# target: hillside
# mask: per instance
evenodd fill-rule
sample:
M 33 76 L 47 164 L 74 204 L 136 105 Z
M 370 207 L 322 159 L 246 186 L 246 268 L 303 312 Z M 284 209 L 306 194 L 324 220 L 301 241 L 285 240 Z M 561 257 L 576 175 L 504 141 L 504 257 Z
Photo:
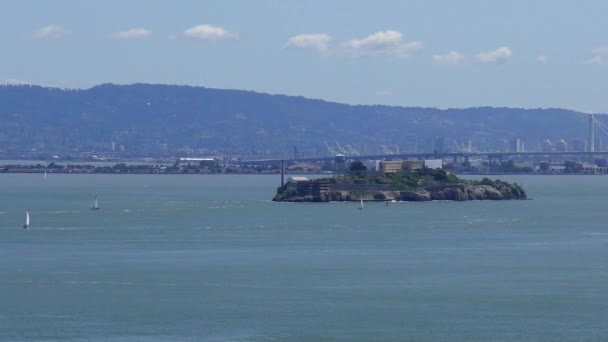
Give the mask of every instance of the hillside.
M 587 119 L 578 112 L 560 109 L 476 108 L 443 110 L 431 108 L 349 105 L 299 97 L 265 94 L 248 91 L 213 89 L 200 87 L 144 84 L 122 85 L 105 84 L 84 90 L 68 90 L 35 86 L 0 86 L 0 152 L 35 149 L 49 153 L 65 153 L 77 151 L 110 152 L 114 141 L 116 151 L 124 144 L 125 153 L 151 155 L 160 154 L 183 153 L 189 148 L 205 153 L 219 153 L 239 155 L 277 155 L 292 156 L 294 144 L 303 155 L 322 155 L 327 153 L 327 146 L 349 145 L 362 153 L 379 153 L 379 145 L 398 146 L 403 151 L 410 135 L 417 135 L 418 151 L 432 149 L 432 140 L 442 137 L 448 147 L 454 146 L 453 142 L 468 139 L 478 146 L 491 149 L 499 140 L 518 137 L 533 141 L 545 139 L 575 139 L 586 138 Z

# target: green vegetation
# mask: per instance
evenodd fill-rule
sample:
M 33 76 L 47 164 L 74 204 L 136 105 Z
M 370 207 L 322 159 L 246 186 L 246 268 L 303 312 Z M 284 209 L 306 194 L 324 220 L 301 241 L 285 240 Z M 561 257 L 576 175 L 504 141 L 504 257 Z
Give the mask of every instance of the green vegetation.
M 277 201 L 282 201 L 296 195 L 296 192 L 293 190 L 287 190 L 285 186 L 281 187 L 280 186 L 277 190 L 277 194 L 274 200 Z
M 383 193 L 379 192 L 375 192 L 373 196 L 374 200 L 378 200 L 381 201 L 386 199 L 386 197 Z
M 351 163 L 349 167 L 349 171 L 353 172 L 366 171 L 367 169 L 367 168 L 361 161 L 357 160 Z
M 389 185 L 390 190 L 399 191 L 409 191 L 417 189 L 423 186 L 427 186 L 443 184 L 459 184 L 464 181 L 454 175 L 442 169 L 435 169 L 423 168 L 418 170 L 410 172 L 388 173 L 351 173 L 342 177 L 332 178 L 327 179 L 329 182 L 335 184 L 384 184 Z
M 583 171 L 583 167 L 582 163 L 574 162 L 570 161 L 566 161 L 564 164 L 565 170 L 564 168 L 564 173 L 582 173 Z
M 442 169 L 433 169 L 424 168 L 413 171 L 394 173 L 381 173 L 357 171 L 340 177 L 315 179 L 296 184 L 290 183 L 278 188 L 274 201 L 307 202 L 349 201 L 361 199 L 381 201 L 390 200 L 415 201 L 448 200 L 460 201 L 475 200 L 493 200 L 526 199 L 526 192 L 517 184 L 512 184 L 498 180 L 492 180 L 485 178 L 479 181 L 460 179 L 449 172 Z

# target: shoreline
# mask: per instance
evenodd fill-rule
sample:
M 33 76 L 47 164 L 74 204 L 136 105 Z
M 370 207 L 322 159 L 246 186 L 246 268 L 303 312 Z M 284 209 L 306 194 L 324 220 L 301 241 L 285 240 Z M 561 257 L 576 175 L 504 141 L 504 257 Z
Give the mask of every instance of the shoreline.
M 70 174 L 74 175 L 79 174 L 97 174 L 120 175 L 275 175 L 280 176 L 280 172 L 194 172 L 109 172 L 83 171 L 65 170 L 42 170 L 38 169 L 34 170 L 2 170 L 0 167 L 0 174 L 44 174 L 45 172 L 48 174 Z M 608 174 L 594 173 L 459 173 L 453 172 L 454 175 L 461 176 L 477 176 L 481 177 L 490 176 L 608 176 Z M 306 175 L 332 177 L 335 176 L 333 174 L 323 173 L 317 173 L 311 172 L 307 173 L 303 172 L 294 172 L 296 173 L 285 172 L 285 175 Z

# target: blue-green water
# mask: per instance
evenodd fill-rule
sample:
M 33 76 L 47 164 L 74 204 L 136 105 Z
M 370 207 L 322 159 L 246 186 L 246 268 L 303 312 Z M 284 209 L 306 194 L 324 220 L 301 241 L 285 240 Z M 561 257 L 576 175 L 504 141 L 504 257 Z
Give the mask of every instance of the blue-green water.
M 535 176 L 505 177 L 523 184 L 532 201 L 496 201 L 369 204 L 360 212 L 356 203 L 306 204 L 270 203 L 279 178 L 275 176 L 53 175 L 44 180 L 42 175 L 1 174 L 0 185 L 0 340 L 17 341 L 47 340 L 102 341 L 274 341 L 459 340 L 600 340 L 608 336 L 608 176 Z M 26 207 L 31 212 L 31 229 L 22 229 Z M 96 194 L 103 209 L 94 211 L 87 209 Z

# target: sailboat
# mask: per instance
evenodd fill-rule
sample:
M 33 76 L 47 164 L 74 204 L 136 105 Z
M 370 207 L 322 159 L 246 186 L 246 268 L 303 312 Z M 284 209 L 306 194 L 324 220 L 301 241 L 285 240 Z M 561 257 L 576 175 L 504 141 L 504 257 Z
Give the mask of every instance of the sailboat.
M 97 195 L 91 205 L 90 209 L 93 210 L 98 210 L 100 209 L 99 202 L 97 197 Z
M 45 169 L 44 174 L 44 179 L 48 178 L 47 177 L 47 172 Z
M 28 229 L 28 228 L 30 225 L 30 220 L 29 211 L 26 210 L 26 215 L 25 224 L 23 226 L 24 229 Z
M 363 200 L 364 199 L 360 198 L 360 207 L 358 207 L 359 210 L 363 210 L 364 206 Z

